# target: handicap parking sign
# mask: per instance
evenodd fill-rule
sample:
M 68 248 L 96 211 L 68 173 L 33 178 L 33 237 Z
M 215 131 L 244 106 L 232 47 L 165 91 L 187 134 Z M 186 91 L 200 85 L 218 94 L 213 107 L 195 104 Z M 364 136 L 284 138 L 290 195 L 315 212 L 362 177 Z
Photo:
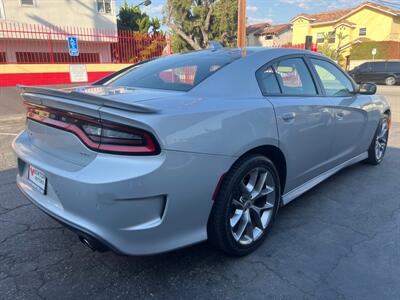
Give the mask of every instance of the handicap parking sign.
M 67 37 L 68 43 L 69 55 L 72 56 L 79 56 L 79 53 L 78 40 L 76 36 L 69 36 Z

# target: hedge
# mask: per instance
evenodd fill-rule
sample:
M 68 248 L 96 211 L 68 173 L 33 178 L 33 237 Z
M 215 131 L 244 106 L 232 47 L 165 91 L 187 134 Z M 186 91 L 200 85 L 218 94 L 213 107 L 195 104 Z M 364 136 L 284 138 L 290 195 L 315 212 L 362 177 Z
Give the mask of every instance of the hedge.
M 375 59 L 400 59 L 400 42 L 394 41 L 367 41 L 369 42 L 364 42 L 360 44 L 353 45 L 351 52 L 351 59 L 356 60 L 365 60 L 372 59 L 372 49 L 377 48 L 377 54 L 375 55 Z

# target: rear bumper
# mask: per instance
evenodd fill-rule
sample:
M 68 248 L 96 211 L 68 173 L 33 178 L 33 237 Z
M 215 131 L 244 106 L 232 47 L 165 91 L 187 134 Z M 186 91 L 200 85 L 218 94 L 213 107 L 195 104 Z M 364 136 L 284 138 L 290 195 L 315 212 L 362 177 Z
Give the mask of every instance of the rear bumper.
M 102 250 L 101 252 L 105 251 L 110 250 L 118 254 L 125 254 L 122 253 L 112 245 L 111 245 L 101 237 L 97 236 L 93 232 L 89 232 L 86 228 L 80 228 L 78 224 L 73 224 L 67 220 L 63 219 L 58 215 L 55 215 L 52 211 L 48 210 L 38 202 L 37 202 L 32 198 L 25 192 L 26 188 L 22 185 L 18 179 L 18 174 L 17 176 L 17 186 L 26 197 L 28 199 L 37 207 L 40 209 L 50 217 L 77 234 L 78 236 L 83 237 L 89 237 L 97 241 L 100 246 Z
M 207 223 L 212 204 L 212 195 L 220 176 L 228 170 L 234 158 L 222 156 L 172 151 L 162 151 L 160 155 L 148 157 L 120 156 L 105 154 L 99 154 L 85 166 L 74 166 L 30 145 L 28 134 L 24 132 L 13 142 L 13 147 L 18 157 L 18 168 L 17 183 L 22 192 L 39 208 L 66 225 L 95 238 L 116 252 L 129 255 L 142 255 L 160 253 L 195 243 L 207 239 Z M 28 179 L 28 168 L 30 164 L 42 170 L 47 178 L 47 195 L 35 189 Z

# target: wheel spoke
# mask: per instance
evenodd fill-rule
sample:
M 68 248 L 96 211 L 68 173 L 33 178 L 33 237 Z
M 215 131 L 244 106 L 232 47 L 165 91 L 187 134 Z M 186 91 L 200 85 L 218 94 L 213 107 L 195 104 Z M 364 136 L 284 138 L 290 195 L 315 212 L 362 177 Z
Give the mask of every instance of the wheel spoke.
M 230 220 L 230 224 L 232 228 L 235 227 L 242 217 L 243 215 L 243 210 L 239 209 L 236 209 L 234 214 L 231 218 Z
M 237 207 L 243 208 L 243 204 L 244 206 L 243 202 L 240 201 L 236 199 L 233 199 L 232 202 L 235 206 L 239 206 Z
M 259 171 L 258 174 L 258 178 L 254 189 L 251 196 L 252 198 L 252 199 L 260 194 L 263 189 L 265 185 L 268 174 L 268 172 L 264 171 L 266 172 Z
M 268 210 L 273 209 L 274 207 L 274 205 L 268 202 L 265 202 L 263 206 L 259 206 L 253 205 L 251 208 L 255 211 L 261 216 L 262 212 Z
M 258 199 L 262 197 L 266 196 L 271 193 L 274 192 L 274 188 L 269 186 L 266 186 L 264 190 L 263 190 L 254 197 L 252 199 L 253 203 Z
M 249 237 L 250 241 L 253 241 L 254 239 L 254 227 L 252 222 L 251 219 L 249 209 L 247 212 L 249 220 L 248 224 L 247 225 L 247 236 Z
M 248 182 L 246 183 L 245 184 L 244 179 L 242 180 L 240 185 L 242 193 L 247 196 L 248 195 L 250 195 L 253 191 L 255 187 L 257 181 L 258 175 L 258 169 L 255 169 L 248 174 L 249 178 Z
M 385 122 L 383 125 L 382 123 L 381 131 L 378 137 L 379 139 L 383 138 L 386 134 L 388 130 L 387 125 Z
M 249 219 L 249 215 L 247 210 L 246 212 L 244 212 L 242 216 L 238 225 L 238 228 L 236 232 L 234 232 L 234 238 L 237 240 L 235 241 L 239 241 L 243 235 L 247 227 L 250 220 Z
M 260 210 L 268 210 L 274 208 L 274 205 L 268 202 L 266 202 L 261 208 L 260 206 Z
M 264 229 L 264 227 L 262 223 L 261 218 L 260 210 L 253 209 L 253 206 L 250 212 L 251 219 L 256 227 L 261 228 L 259 229 Z

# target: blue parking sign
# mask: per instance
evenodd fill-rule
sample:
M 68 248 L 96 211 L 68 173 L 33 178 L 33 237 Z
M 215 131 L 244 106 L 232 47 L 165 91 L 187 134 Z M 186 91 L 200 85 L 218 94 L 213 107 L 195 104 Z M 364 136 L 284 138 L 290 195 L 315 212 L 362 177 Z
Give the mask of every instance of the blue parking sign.
M 69 36 L 67 37 L 68 43 L 69 55 L 72 56 L 79 56 L 79 53 L 78 40 L 76 36 Z

